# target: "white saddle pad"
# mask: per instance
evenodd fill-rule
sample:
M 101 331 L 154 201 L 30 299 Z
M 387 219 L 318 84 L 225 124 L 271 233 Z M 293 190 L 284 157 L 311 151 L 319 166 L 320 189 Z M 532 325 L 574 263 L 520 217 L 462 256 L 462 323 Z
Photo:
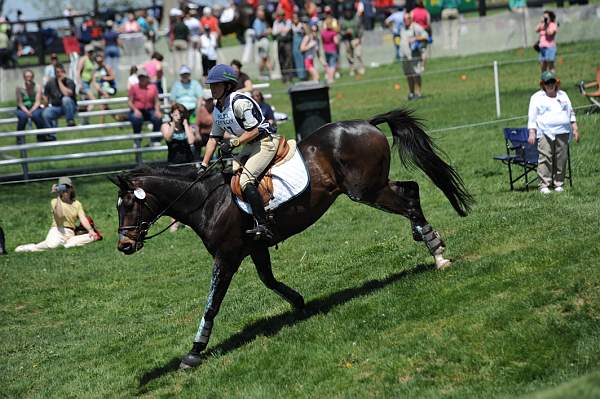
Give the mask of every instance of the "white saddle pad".
M 271 170 L 273 185 L 273 198 L 265 208 L 270 211 L 276 208 L 299 195 L 307 189 L 310 183 L 309 174 L 300 152 L 297 147 L 294 154 L 290 160 L 279 166 L 274 166 Z M 239 208 L 247 214 L 253 214 L 249 204 L 236 197 L 234 198 Z

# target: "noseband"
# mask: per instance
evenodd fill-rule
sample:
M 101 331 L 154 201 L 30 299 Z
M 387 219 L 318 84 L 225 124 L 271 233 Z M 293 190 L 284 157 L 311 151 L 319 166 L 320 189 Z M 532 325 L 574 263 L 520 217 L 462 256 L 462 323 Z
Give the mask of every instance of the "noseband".
M 142 221 L 142 206 L 145 206 L 152 211 L 152 209 L 145 200 L 150 196 L 140 188 L 127 190 L 126 193 L 131 193 L 134 197 L 139 206 L 136 218 L 136 225 L 120 226 L 118 230 L 119 235 L 126 237 L 134 241 L 137 247 L 138 242 L 144 242 L 161 234 L 171 227 L 176 221 L 175 220 L 158 233 L 146 237 L 150 229 L 165 213 L 168 210 L 174 205 L 197 183 L 213 168 L 215 164 L 222 160 L 223 156 L 221 155 L 217 160 L 208 166 L 204 172 L 199 175 L 166 207 L 155 216 L 151 222 Z M 126 234 L 133 229 L 137 233 L 137 237 L 135 239 Z M 139 195 L 135 190 L 140 190 L 143 195 Z

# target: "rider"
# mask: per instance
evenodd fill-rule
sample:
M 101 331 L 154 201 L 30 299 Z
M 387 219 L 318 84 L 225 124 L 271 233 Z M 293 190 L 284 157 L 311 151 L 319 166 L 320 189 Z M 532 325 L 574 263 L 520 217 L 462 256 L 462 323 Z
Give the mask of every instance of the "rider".
M 200 172 L 206 169 L 219 141 L 222 153 L 230 152 L 232 148 L 245 145 L 239 155 L 239 159 L 248 156 L 240 177 L 240 187 L 246 201 L 250 204 L 256 223 L 256 227 L 246 232 L 256 239 L 272 239 L 272 234 L 267 225 L 267 220 L 262 198 L 257 189 L 258 179 L 264 172 L 274 158 L 276 154 L 280 138 L 265 119 L 258 104 L 248 94 L 236 91 L 237 81 L 237 74 L 231 66 L 223 64 L 218 64 L 209 71 L 207 82 L 210 86 L 213 98 L 217 100 L 213 113 L 213 125 L 207 145 Z M 233 138 L 227 139 L 223 138 L 226 134 Z

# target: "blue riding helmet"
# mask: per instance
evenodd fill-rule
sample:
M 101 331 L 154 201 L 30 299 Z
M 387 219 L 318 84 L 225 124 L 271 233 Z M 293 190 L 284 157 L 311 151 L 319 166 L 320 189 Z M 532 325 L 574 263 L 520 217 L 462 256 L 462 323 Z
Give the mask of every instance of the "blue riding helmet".
M 237 83 L 237 76 L 235 70 L 231 66 L 224 64 L 218 64 L 209 70 L 209 71 L 206 83 L 210 84 L 215 83 L 228 82 Z

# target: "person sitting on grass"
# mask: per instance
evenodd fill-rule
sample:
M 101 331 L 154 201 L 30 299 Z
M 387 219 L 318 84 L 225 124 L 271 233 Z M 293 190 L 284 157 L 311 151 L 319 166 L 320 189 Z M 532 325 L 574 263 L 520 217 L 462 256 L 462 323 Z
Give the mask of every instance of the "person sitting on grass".
M 588 97 L 600 97 L 600 66 L 597 66 L 595 73 L 595 80 L 587 83 L 583 82 L 585 81 L 581 81 L 577 84 L 581 94 Z M 591 88 L 593 87 L 597 87 L 597 90 L 592 92 L 586 92 L 585 89 L 587 88 Z
M 77 105 L 76 100 L 76 87 L 74 81 L 66 77 L 65 67 L 61 64 L 57 64 L 55 68 L 55 78 L 48 81 L 44 88 L 44 94 L 46 102 L 49 106 L 43 111 L 43 115 L 44 123 L 47 128 L 56 127 L 58 118 L 64 115 L 67 121 L 67 126 L 76 126 L 74 119 Z M 48 140 L 56 140 L 55 134 L 48 134 Z
M 21 245 L 15 248 L 15 252 L 35 252 L 58 248 L 62 246 L 66 248 L 81 246 L 92 242 L 102 238 L 93 227 L 88 220 L 81 204 L 75 197 L 75 189 L 70 178 L 66 177 L 60 177 L 57 184 L 52 185 L 51 192 L 57 196 L 51 200 L 51 207 L 53 215 L 53 221 L 45 240 L 36 244 L 27 244 Z M 75 231 L 77 220 L 87 232 L 87 234 L 76 235 Z

